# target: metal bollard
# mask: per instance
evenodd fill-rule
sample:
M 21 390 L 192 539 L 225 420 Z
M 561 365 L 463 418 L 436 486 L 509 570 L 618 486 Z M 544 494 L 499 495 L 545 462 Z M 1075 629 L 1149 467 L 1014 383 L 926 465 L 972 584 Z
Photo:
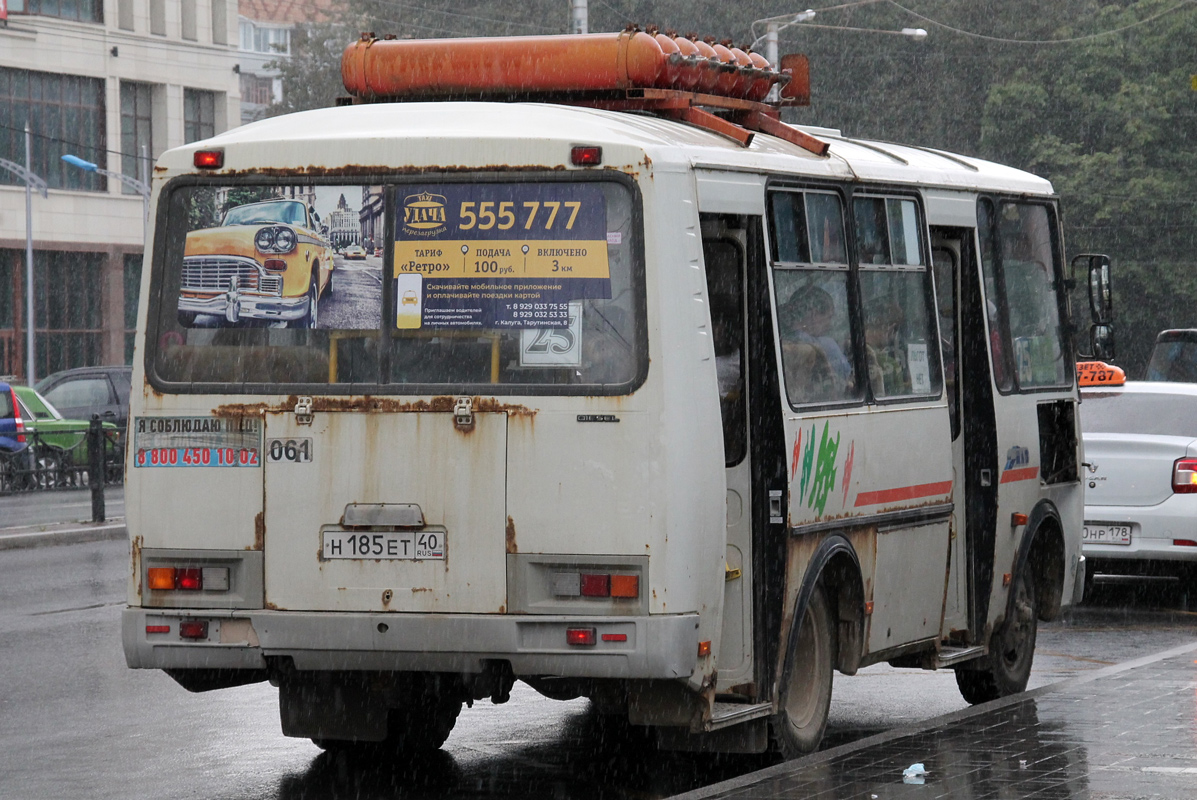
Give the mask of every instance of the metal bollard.
M 92 511 L 92 522 L 105 522 L 105 501 L 104 496 L 105 472 L 105 439 L 102 423 L 97 415 L 93 415 L 88 431 L 89 483 L 91 489 Z

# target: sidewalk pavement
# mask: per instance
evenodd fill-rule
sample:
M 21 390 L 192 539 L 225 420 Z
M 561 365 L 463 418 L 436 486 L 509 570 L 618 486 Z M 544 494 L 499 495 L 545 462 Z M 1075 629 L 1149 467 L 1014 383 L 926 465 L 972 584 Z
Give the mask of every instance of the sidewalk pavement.
M 1032 691 L 887 732 L 677 796 L 671 800 L 759 799 L 875 800 L 949 798 L 1094 798 L 1197 798 L 1197 642 Z M 927 774 L 905 779 L 903 772 L 921 763 Z
M 45 523 L 25 526 L 0 528 L 0 551 L 11 549 L 35 547 L 124 538 L 128 535 L 124 517 L 107 519 L 104 523 L 83 522 L 69 522 Z

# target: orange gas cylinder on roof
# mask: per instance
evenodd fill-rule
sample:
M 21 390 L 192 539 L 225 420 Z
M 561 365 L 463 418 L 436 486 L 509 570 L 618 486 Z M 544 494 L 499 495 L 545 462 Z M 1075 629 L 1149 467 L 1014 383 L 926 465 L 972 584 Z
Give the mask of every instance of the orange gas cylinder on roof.
M 699 51 L 694 42 L 687 38 L 680 36 L 674 36 L 673 40 L 688 68 L 681 71 L 676 88 L 684 90 L 692 90 L 696 88 L 700 80 L 702 67 L 698 64 L 701 57 Z
M 576 35 L 411 40 L 379 39 L 368 33 L 347 47 L 342 56 L 342 79 L 347 90 L 360 100 L 559 98 L 565 95 L 643 89 L 693 91 L 734 99 L 763 98 L 773 84 L 788 79 L 761 58 L 724 45 L 660 34 L 654 26 L 647 31 L 630 28 L 622 32 Z
M 694 37 L 690 37 L 699 54 L 700 64 L 704 64 L 705 68 L 700 74 L 697 86 L 697 91 L 707 93 L 714 91 L 722 73 L 720 60 L 711 45 Z
M 657 86 L 659 77 L 666 68 L 667 56 L 657 39 L 644 32 L 628 31 L 618 33 L 525 37 L 492 37 L 420 40 L 379 40 L 365 37 L 351 44 L 342 55 L 342 79 L 348 92 L 364 99 L 418 95 L 437 96 L 494 93 L 527 94 L 532 93 L 618 89 Z

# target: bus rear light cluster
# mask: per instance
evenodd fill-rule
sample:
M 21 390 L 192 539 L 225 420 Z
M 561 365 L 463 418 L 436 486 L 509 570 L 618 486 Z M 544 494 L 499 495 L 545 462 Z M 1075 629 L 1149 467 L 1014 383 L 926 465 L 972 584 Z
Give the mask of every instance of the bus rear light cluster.
M 152 567 L 147 570 L 148 588 L 155 591 L 228 591 L 230 587 L 228 567 Z
M 630 599 L 639 599 L 639 576 L 623 574 L 558 572 L 552 575 L 553 595 L 560 597 L 581 597 Z

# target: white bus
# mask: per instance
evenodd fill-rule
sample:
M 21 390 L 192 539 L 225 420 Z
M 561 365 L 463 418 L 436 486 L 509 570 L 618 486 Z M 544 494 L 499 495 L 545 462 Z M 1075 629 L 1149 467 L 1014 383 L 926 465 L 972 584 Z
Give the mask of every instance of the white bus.
M 139 311 L 126 500 L 133 564 L 122 638 L 129 667 L 162 669 L 192 692 L 269 680 L 279 688 L 282 732 L 330 747 L 439 748 L 466 702 L 505 701 L 516 678 L 554 699 L 590 697 L 599 710 L 654 729 L 665 747 L 795 755 L 817 747 L 827 720 L 833 676 L 879 662 L 955 671 L 962 695 L 974 704 L 1026 688 L 1038 624 L 1079 599 L 1083 578 L 1076 387 L 1057 201 L 1049 182 L 1012 168 L 925 148 L 858 140 L 829 129 L 795 129 L 748 115 L 763 104 L 669 89 L 659 96 L 708 111 L 653 110 L 644 90 L 551 95 L 557 102 L 365 102 L 269 119 L 164 153 L 153 172 L 152 240 Z M 347 218 L 366 257 L 349 262 L 326 242 L 329 215 Z M 365 40 L 356 48 L 422 45 Z

